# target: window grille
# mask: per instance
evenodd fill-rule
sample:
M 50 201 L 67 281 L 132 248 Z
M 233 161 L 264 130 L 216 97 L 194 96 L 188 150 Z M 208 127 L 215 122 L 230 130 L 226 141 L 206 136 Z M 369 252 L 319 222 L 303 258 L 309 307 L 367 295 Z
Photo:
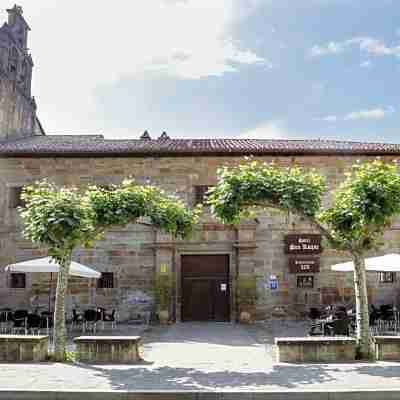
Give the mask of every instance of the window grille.
M 114 279 L 113 272 L 103 272 L 97 282 L 98 282 L 97 288 L 113 288 L 114 286 Z
M 297 276 L 297 287 L 299 288 L 303 288 L 312 289 L 314 286 L 314 277 L 312 276 Z
M 379 275 L 379 281 L 382 283 L 394 283 L 395 281 L 395 273 L 393 272 L 380 272 Z
M 195 204 L 202 204 L 206 201 L 207 197 L 207 194 L 208 190 L 213 186 L 207 185 L 196 185 L 198 186 L 194 186 L 194 190 Z
M 13 288 L 26 288 L 26 274 L 24 273 L 11 273 L 10 278 L 10 287 Z

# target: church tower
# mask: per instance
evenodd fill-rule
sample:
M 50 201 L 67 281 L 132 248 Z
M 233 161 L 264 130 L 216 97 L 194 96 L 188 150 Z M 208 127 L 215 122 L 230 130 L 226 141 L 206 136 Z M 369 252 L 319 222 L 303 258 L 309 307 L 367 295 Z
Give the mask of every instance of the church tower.
M 0 141 L 39 134 L 44 134 L 36 115 L 36 104 L 34 99 L 31 95 L 31 87 L 33 63 L 31 56 L 28 51 L 28 35 L 30 28 L 23 16 L 23 11 L 20 6 L 14 5 L 14 7 L 7 10 L 8 14 L 8 22 L 4 23 L 0 30 Z

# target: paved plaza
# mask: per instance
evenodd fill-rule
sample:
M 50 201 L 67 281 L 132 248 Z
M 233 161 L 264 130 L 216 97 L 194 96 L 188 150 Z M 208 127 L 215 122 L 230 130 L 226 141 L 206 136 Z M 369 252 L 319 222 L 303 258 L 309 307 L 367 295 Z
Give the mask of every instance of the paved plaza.
M 178 324 L 166 327 L 154 327 L 144 340 L 143 355 L 145 362 L 133 365 L 94 365 L 49 363 L 37 364 L 1 364 L 0 389 L 71 390 L 127 390 L 218 391 L 325 390 L 375 389 L 379 388 L 400 389 L 400 363 L 381 362 L 377 363 L 321 364 L 296 365 L 292 364 L 274 364 L 272 350 L 273 337 L 277 335 L 286 336 L 295 336 L 304 333 L 306 326 L 301 323 L 277 321 L 273 323 L 258 324 L 247 326 L 225 323 L 190 323 Z

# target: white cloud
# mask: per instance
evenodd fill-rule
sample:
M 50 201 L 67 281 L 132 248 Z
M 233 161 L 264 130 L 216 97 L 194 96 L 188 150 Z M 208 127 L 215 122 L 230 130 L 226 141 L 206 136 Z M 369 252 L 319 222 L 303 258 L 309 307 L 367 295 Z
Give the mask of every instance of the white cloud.
M 363 110 L 352 112 L 348 114 L 344 117 L 344 120 L 359 120 L 363 119 L 370 120 L 377 120 L 382 119 L 391 114 L 395 111 L 392 107 L 390 107 L 386 109 L 381 108 L 377 108 L 368 110 Z
M 331 122 L 336 122 L 341 120 L 345 121 L 364 120 L 379 120 L 384 118 L 395 112 L 394 107 L 390 106 L 386 108 L 377 108 L 365 110 L 354 111 L 342 116 L 331 115 L 319 118 L 316 120 Z
M 115 82 L 124 77 L 140 77 L 149 73 L 187 79 L 198 79 L 210 76 L 220 76 L 227 72 L 237 72 L 241 65 L 264 64 L 268 66 L 268 62 L 249 48 L 244 48 L 232 38 L 231 23 L 241 16 L 235 0 L 148 0 L 139 2 L 133 1 L 116 0 L 112 3 L 103 1 L 55 0 L 25 0 L 23 5 L 25 18 L 31 27 L 30 46 L 35 64 L 33 92 L 37 99 L 39 115 L 48 131 L 77 132 L 99 130 L 101 122 L 96 121 L 96 110 L 92 93 L 99 86 Z M 0 0 L 0 9 L 4 10 L 10 6 L 9 0 Z M 1 13 L 0 19 L 6 19 L 6 13 Z
M 239 134 L 239 137 L 245 139 L 285 139 L 292 138 L 296 136 L 291 133 L 289 133 L 286 127 L 284 122 L 279 120 L 274 121 L 268 121 L 261 124 L 252 129 L 243 132 Z
M 372 65 L 371 61 L 367 60 L 362 62 L 361 61 L 360 66 L 363 68 L 370 68 Z
M 320 46 L 317 45 L 312 47 L 310 51 L 310 55 L 314 57 L 321 56 L 323 56 L 333 54 L 337 54 L 341 53 L 346 50 L 346 46 L 345 42 L 341 43 L 335 42 L 331 42 L 324 45 Z
M 336 122 L 338 119 L 338 117 L 334 115 L 331 115 L 321 118 L 321 120 L 329 122 Z
M 381 40 L 369 37 L 357 37 L 339 42 L 330 42 L 324 45 L 317 45 L 312 47 L 309 54 L 313 57 L 317 57 L 329 55 L 340 54 L 353 47 L 358 45 L 360 52 L 375 56 L 389 56 L 400 57 L 400 46 L 388 46 Z

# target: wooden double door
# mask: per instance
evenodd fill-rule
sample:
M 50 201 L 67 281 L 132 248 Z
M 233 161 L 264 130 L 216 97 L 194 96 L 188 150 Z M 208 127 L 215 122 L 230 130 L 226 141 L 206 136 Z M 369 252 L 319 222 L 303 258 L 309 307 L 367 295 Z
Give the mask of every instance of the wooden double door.
M 184 255 L 181 260 L 182 282 L 182 321 L 230 321 L 230 299 L 229 276 L 229 255 Z

